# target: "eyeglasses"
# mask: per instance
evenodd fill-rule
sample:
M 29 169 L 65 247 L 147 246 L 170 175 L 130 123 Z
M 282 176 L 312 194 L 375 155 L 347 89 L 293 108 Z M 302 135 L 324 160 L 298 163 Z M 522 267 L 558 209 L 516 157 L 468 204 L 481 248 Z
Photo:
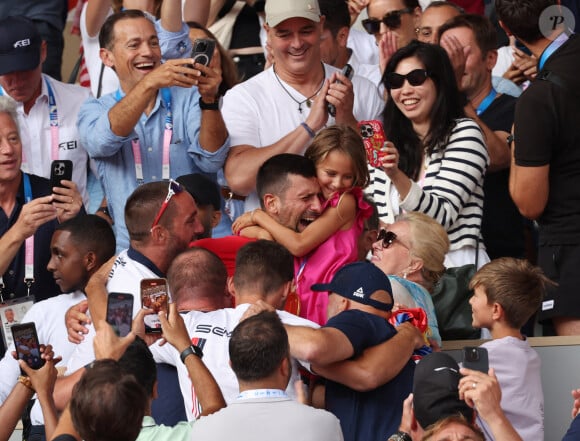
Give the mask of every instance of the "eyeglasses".
M 362 26 L 368 33 L 372 35 L 376 34 L 380 32 L 380 26 L 381 22 L 390 29 L 398 29 L 401 25 L 401 15 L 405 13 L 413 13 L 413 8 L 408 7 L 400 10 L 391 11 L 383 16 L 382 20 L 375 18 L 368 18 L 362 21 Z
M 394 232 L 383 229 L 379 233 L 377 237 L 377 241 L 382 241 L 381 245 L 383 249 L 387 249 L 391 247 L 396 240 L 405 248 L 409 251 L 409 247 L 399 240 L 397 235 Z
M 419 86 L 423 84 L 429 76 L 428 72 L 423 69 L 416 69 L 404 75 L 392 72 L 387 73 L 385 77 L 385 87 L 389 90 L 393 89 L 397 89 L 402 88 L 406 79 L 411 86 Z
M 167 195 L 158 212 L 154 220 L 151 229 L 152 231 L 155 226 L 157 226 L 162 216 L 167 209 L 169 203 L 172 197 L 177 194 L 183 192 L 183 187 L 177 182 L 171 179 L 169 181 L 168 191 Z

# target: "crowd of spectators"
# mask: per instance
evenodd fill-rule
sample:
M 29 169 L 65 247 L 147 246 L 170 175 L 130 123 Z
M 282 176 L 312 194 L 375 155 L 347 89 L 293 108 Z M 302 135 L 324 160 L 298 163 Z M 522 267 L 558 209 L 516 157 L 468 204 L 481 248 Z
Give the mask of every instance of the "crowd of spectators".
M 577 1 L 537 0 L 96 0 L 6 1 L 0 7 L 0 439 L 8 441 L 21 417 L 25 440 L 254 440 L 439 441 L 458 439 L 497 441 L 544 441 L 544 403 L 540 358 L 527 339 L 535 327 L 545 335 L 580 335 L 580 304 L 576 295 L 580 257 L 580 146 L 579 41 L 574 32 L 580 7 Z M 482 366 L 462 365 L 443 351 L 445 324 L 432 295 L 453 295 L 470 291 L 468 320 L 488 341 L 468 350 Z M 61 82 L 64 21 L 69 8 L 81 35 L 81 85 Z M 471 271 L 463 291 L 443 292 L 441 280 L 463 266 Z M 145 281 L 160 286 L 168 303 L 151 310 L 141 298 Z M 572 421 L 563 441 L 580 440 L 580 388 L 573 391 Z M 35 327 L 25 341 L 15 333 L 28 323 Z M 23 354 L 32 347 L 37 351 L 34 369 Z M 114 299 L 123 299 L 122 311 L 111 306 Z

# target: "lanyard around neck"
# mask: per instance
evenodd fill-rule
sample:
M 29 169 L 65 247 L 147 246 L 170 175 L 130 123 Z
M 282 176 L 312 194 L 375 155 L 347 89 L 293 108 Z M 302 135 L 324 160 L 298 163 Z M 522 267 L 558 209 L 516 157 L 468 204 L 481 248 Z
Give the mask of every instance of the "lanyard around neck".
M 476 113 L 478 116 L 485 112 L 491 104 L 497 95 L 497 93 L 493 86 L 489 93 L 483 100 L 479 105 L 476 110 Z
M 161 91 L 163 101 L 167 110 L 165 118 L 164 127 L 163 147 L 162 156 L 162 179 L 167 181 L 170 177 L 170 146 L 173 129 L 172 106 L 172 102 L 170 90 L 167 88 L 162 88 Z M 131 142 L 135 165 L 136 178 L 138 183 L 140 184 L 144 182 L 143 168 L 142 164 L 141 149 L 139 138 L 135 138 Z M 115 94 L 115 101 L 120 101 L 123 97 L 121 90 L 119 88 Z
M 565 32 L 562 32 L 555 40 L 551 42 L 549 46 L 542 52 L 538 65 L 538 71 L 541 71 L 547 59 L 558 49 L 570 38 Z

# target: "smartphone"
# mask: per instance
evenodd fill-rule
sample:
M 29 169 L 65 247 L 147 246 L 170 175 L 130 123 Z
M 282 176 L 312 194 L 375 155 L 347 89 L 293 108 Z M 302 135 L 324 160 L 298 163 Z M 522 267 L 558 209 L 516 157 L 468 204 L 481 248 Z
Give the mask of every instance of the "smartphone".
M 11 327 L 14 343 L 17 354 L 17 358 L 23 360 L 33 369 L 39 369 L 44 365 L 45 360 L 41 358 L 40 345 L 36 330 L 35 323 L 31 322 L 29 323 L 16 324 Z
M 161 333 L 161 323 L 157 314 L 161 311 L 168 312 L 168 297 L 169 299 L 167 284 L 167 280 L 163 278 L 159 278 L 155 279 L 142 279 L 140 285 L 141 299 L 143 308 L 152 309 L 156 313 L 145 316 L 144 320 L 146 333 Z
M 50 179 L 51 187 L 63 187 L 61 180 L 72 180 L 73 164 L 71 160 L 54 160 L 51 164 L 51 172 Z
M 123 337 L 127 335 L 131 330 L 134 298 L 132 294 L 124 293 L 110 293 L 108 297 L 106 317 L 106 321 L 112 326 L 118 336 Z
M 354 70 L 350 64 L 346 64 L 343 68 L 341 72 L 342 74 L 350 80 L 353 76 L 354 74 Z M 334 105 L 329 103 L 327 103 L 327 110 L 329 114 L 330 115 L 334 117 L 336 114 L 336 109 Z M 340 80 L 336 80 L 335 83 L 340 83 Z
M 464 347 L 462 351 L 462 366 L 466 368 L 479 371 L 488 374 L 489 366 L 488 357 L 488 353 L 486 348 L 476 347 Z
M 381 151 L 381 149 L 386 141 L 386 136 L 382 124 L 379 120 L 366 120 L 358 122 L 358 127 L 361 135 L 367 156 L 368 162 L 372 167 L 381 167 L 382 165 L 380 160 L 386 153 Z
M 191 55 L 195 63 L 199 63 L 208 66 L 212 58 L 216 44 L 215 40 L 211 39 L 196 39 L 193 44 Z

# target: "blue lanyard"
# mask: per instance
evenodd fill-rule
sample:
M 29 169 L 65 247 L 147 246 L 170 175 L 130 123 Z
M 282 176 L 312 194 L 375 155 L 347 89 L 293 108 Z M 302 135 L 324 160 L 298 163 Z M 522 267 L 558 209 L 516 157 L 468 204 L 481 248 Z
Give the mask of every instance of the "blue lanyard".
M 30 181 L 29 176 L 27 173 L 22 173 L 23 177 L 24 188 L 25 198 L 25 203 L 27 203 L 31 202 L 32 198 L 32 194 Z
M 497 93 L 493 87 L 492 88 L 489 93 L 483 100 L 477 108 L 476 113 L 478 116 L 486 111 L 496 97 Z
M 565 32 L 563 32 L 545 49 L 541 55 L 538 65 L 538 71 L 541 71 L 547 59 L 558 49 L 570 38 Z

